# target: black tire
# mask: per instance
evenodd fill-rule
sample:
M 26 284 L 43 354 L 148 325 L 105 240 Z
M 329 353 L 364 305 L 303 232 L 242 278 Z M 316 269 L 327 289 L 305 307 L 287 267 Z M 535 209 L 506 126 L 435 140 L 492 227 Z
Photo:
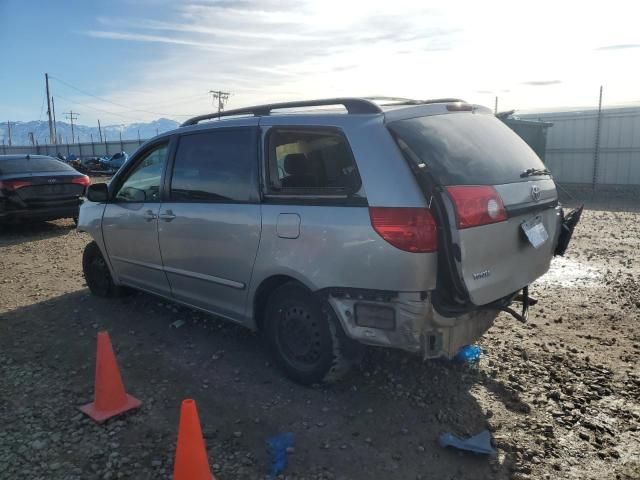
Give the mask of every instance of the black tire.
M 278 364 L 289 378 L 300 384 L 309 385 L 335 382 L 344 376 L 351 368 L 355 355 L 349 354 L 357 350 L 358 345 L 346 337 L 330 305 L 321 301 L 302 285 L 296 282 L 288 282 L 275 290 L 269 298 L 265 311 L 264 335 Z
M 83 272 L 88 287 L 92 294 L 100 297 L 111 298 L 125 295 L 125 290 L 121 287 L 115 285 L 107 264 L 96 242 L 92 240 L 85 248 L 83 255 Z

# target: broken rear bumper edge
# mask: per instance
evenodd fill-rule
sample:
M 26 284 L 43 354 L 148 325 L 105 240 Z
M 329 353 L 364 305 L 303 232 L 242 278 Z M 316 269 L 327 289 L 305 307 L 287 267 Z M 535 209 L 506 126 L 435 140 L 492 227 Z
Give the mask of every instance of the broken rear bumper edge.
M 422 355 L 424 359 L 435 358 L 452 358 L 463 346 L 476 342 L 492 325 L 500 310 L 477 310 L 455 317 L 444 317 L 437 313 L 430 300 L 430 295 L 425 295 L 418 292 L 400 292 L 395 298 L 379 301 L 343 296 L 338 297 L 329 295 L 328 300 L 339 319 L 347 336 L 352 339 L 368 345 L 396 348 Z M 359 304 L 374 308 L 392 309 L 394 313 L 394 328 L 376 328 L 363 325 L 357 314 Z

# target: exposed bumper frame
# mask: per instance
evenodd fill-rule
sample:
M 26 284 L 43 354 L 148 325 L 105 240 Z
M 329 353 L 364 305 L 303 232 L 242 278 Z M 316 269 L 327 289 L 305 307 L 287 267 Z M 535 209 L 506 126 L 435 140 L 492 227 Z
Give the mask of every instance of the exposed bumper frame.
M 352 339 L 368 345 L 397 348 L 422 355 L 425 359 L 443 357 L 452 358 L 462 346 L 472 343 L 482 336 L 492 325 L 500 310 L 477 310 L 454 317 L 445 317 L 437 313 L 430 301 L 430 296 L 417 292 L 400 292 L 393 298 L 380 301 L 360 298 L 347 295 L 336 296 L 329 294 L 328 300 L 340 320 L 346 335 Z M 360 326 L 355 323 L 355 305 L 361 303 L 391 308 L 395 311 L 395 329 L 389 330 Z

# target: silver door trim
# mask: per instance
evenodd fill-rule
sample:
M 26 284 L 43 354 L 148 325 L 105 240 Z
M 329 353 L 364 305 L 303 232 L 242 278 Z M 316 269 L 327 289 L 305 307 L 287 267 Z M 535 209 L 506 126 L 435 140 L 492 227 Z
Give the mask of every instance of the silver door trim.
M 209 275 L 199 273 L 165 266 L 164 269 L 165 272 L 192 278 L 194 278 L 215 283 L 237 289 L 243 289 L 247 286 L 243 283 L 227 279 Z
M 111 255 L 110 258 L 111 260 L 115 260 L 139 266 L 156 270 L 163 271 L 163 267 L 155 264 L 144 262 L 133 260 L 118 256 Z

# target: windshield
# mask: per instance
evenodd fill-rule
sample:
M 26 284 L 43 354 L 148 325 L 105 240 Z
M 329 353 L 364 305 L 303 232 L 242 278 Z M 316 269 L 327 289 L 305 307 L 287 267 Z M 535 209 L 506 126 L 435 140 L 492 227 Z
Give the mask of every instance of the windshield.
M 520 176 L 524 171 L 530 169 L 545 169 L 544 164 L 530 147 L 508 127 L 492 115 L 467 113 L 455 113 L 402 120 L 390 123 L 388 127 L 395 135 L 400 147 L 408 157 L 425 164 L 427 168 L 442 185 L 494 185 L 525 181 L 529 179 Z
M 47 157 L 34 157 L 28 158 L 21 158 L 0 160 L 0 174 L 34 173 L 41 172 L 62 172 L 73 171 L 73 168 L 58 160 Z

